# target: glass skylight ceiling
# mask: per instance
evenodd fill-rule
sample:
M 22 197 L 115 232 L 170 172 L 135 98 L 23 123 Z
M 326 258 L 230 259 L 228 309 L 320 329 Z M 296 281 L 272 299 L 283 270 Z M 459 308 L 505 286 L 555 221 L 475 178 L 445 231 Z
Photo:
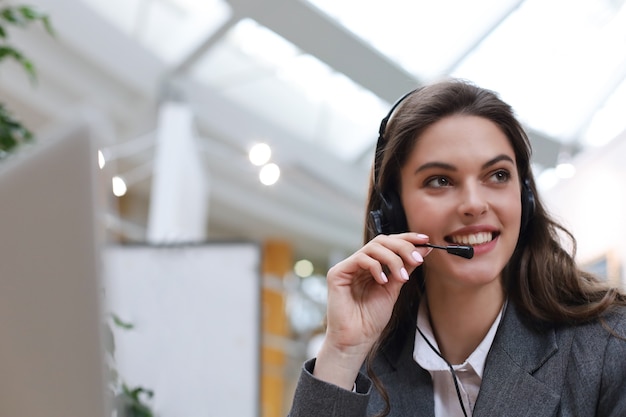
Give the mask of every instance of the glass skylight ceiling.
M 225 36 L 192 66 L 192 74 L 227 98 L 265 118 L 291 133 L 296 138 L 317 142 L 341 158 L 353 161 L 360 158 L 373 144 L 376 138 L 379 121 L 384 115 L 389 104 L 311 55 L 304 53 L 288 41 L 250 19 L 242 19 Z M 226 2 L 219 0 L 206 1 L 196 0 L 84 0 L 127 33 L 143 43 L 165 61 L 174 65 L 190 54 L 231 16 L 231 10 Z M 251 142 L 267 138 L 250 138 Z
M 402 65 L 424 82 L 437 78 L 453 69 L 466 52 L 473 49 L 521 0 L 484 0 L 474 1 L 452 0 L 424 1 L 389 0 L 383 1 L 343 0 L 307 0 L 312 4 L 332 17 L 387 56 Z
M 567 141 L 578 139 L 591 121 L 595 110 L 605 102 L 617 88 L 624 78 L 626 61 L 626 8 L 616 6 L 616 2 L 605 1 L 527 0 L 470 55 L 453 73 L 499 91 L 505 99 L 512 103 L 520 116 L 530 126 L 551 136 Z
M 310 5 L 320 10 L 424 82 L 450 75 L 469 79 L 482 86 L 496 90 L 511 104 L 528 127 L 565 143 L 580 139 L 584 145 L 603 144 L 626 128 L 624 113 L 626 98 L 626 8 L 623 0 L 482 0 L 470 2 L 460 0 L 422 1 L 390 0 L 383 2 L 352 0 L 309 0 Z M 240 20 L 191 67 L 191 74 L 222 96 L 292 133 L 293 137 L 316 142 L 347 160 L 354 161 L 373 148 L 380 119 L 390 105 L 321 61 L 248 17 Z M 232 16 L 233 12 L 226 0 L 84 0 L 172 66 L 183 60 Z
M 193 68 L 193 74 L 225 96 L 287 130 L 300 139 L 314 141 L 330 149 L 343 159 L 355 160 L 371 146 L 376 138 L 379 121 L 387 110 L 388 104 L 309 54 L 304 53 L 287 41 L 266 28 L 249 19 L 243 19 L 231 30 L 226 38 L 205 55 Z
M 308 0 L 313 4 L 339 21 L 352 31 L 425 81 L 448 74 L 472 80 L 482 86 L 496 90 L 513 106 L 522 120 L 532 128 L 564 142 L 584 137 L 587 144 L 605 143 L 610 136 L 626 128 L 623 110 L 605 108 L 601 117 L 605 129 L 600 127 L 600 118 L 594 122 L 595 110 L 614 95 L 613 102 L 623 103 L 624 88 L 618 88 L 626 73 L 626 8 L 623 0 L 511 0 L 507 1 L 487 0 L 469 2 L 449 0 L 435 2 L 392 0 L 384 2 L 364 2 L 357 0 Z
M 166 62 L 174 64 L 185 58 L 191 52 L 205 39 L 230 17 L 231 11 L 227 3 L 223 0 L 82 0 L 99 12 L 120 29 L 143 43 Z

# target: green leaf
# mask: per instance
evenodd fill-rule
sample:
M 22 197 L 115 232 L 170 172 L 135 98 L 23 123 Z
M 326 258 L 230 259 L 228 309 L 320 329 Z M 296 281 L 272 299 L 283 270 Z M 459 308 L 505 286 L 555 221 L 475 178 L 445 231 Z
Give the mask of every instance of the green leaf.
M 17 9 L 26 20 L 34 21 L 43 19 L 46 15 L 46 14 L 30 6 L 18 6 Z
M 131 323 L 123 321 L 120 317 L 113 313 L 111 314 L 114 324 L 117 326 L 124 329 L 129 330 L 134 328 L 134 325 Z
M 0 126 L 0 151 L 4 152 L 8 152 L 14 149 L 18 144 L 18 143 L 11 134 L 9 130 L 2 126 Z
M 18 6 L 16 7 L 6 7 L 0 10 L 0 18 L 8 23 L 21 27 L 24 27 L 33 22 L 41 21 L 45 29 L 49 34 L 54 36 L 54 32 L 48 14 L 31 6 Z
M 33 134 L 17 120 L 13 118 L 11 114 L 0 104 L 0 154 L 4 155 L 6 153 L 10 152 L 23 143 L 32 140 Z
M 0 46 L 0 61 L 6 58 L 13 58 L 21 64 L 23 68 L 29 76 L 30 80 L 34 85 L 36 83 L 37 79 L 36 71 L 33 63 L 18 51 L 10 46 Z
M 127 411 L 128 413 L 128 417 L 153 417 L 153 414 L 151 410 L 146 406 L 142 404 L 131 404 Z
M 8 22 L 20 26 L 24 26 L 25 22 L 20 13 L 13 7 L 6 7 L 0 11 L 0 16 Z
M 42 18 L 42 22 L 46 31 L 52 36 L 55 36 L 55 32 L 53 28 L 50 20 L 48 16 Z
M 123 391 L 124 393 L 135 401 L 139 402 L 141 401 L 139 397 L 142 394 L 144 394 L 150 398 L 154 395 L 153 391 L 142 387 L 129 388 L 126 384 L 123 384 Z
M 22 66 L 29 76 L 31 80 L 31 82 L 36 83 L 37 79 L 36 69 L 35 68 L 33 62 L 28 59 L 22 56 L 22 57 L 19 61 L 22 65 Z
M 15 49 L 9 46 L 0 46 L 0 60 L 1 60 L 7 57 L 11 57 L 19 61 L 22 57 L 21 53 Z
M 25 20 L 30 22 L 41 21 L 43 24 L 46 30 L 50 35 L 54 35 L 54 31 L 51 25 L 50 19 L 48 14 L 31 6 L 19 6 L 17 9 L 22 16 Z
M 19 6 L 7 6 L 0 9 L 0 40 L 7 41 L 9 34 L 7 30 L 7 25 L 14 25 L 20 27 L 24 27 L 33 22 L 41 21 L 45 29 L 49 34 L 54 35 L 54 33 L 48 14 L 34 7 L 25 5 Z M 33 135 L 31 131 L 24 126 L 9 113 L 4 106 L 0 102 L 0 158 L 5 157 L 10 152 L 23 143 L 33 139 Z M 6 59 L 13 59 L 17 61 L 28 75 L 32 83 L 36 83 L 36 70 L 35 65 L 18 50 L 12 46 L 4 43 L 0 45 L 0 62 Z
M 122 392 L 116 398 L 115 404 L 122 417 L 153 417 L 154 415 L 150 407 L 141 400 L 140 396 L 143 395 L 152 398 L 154 394 L 153 391 L 140 387 L 130 388 L 124 382 L 122 385 Z
M 21 124 L 17 126 L 16 126 L 12 129 L 12 133 L 15 138 L 19 141 L 22 142 L 26 142 L 31 140 L 33 136 L 31 132 L 22 125 Z

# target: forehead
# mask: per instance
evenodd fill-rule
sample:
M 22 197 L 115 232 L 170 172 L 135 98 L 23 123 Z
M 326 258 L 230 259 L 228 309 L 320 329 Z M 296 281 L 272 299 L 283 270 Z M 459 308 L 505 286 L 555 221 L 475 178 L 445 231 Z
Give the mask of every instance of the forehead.
M 409 158 L 409 163 L 433 161 L 470 163 L 471 162 L 481 163 L 492 158 L 496 155 L 504 154 L 510 156 L 515 162 L 515 153 L 509 140 L 502 130 L 494 123 L 488 119 L 482 117 L 470 115 L 452 115 L 444 118 L 431 125 L 418 136 L 414 147 Z

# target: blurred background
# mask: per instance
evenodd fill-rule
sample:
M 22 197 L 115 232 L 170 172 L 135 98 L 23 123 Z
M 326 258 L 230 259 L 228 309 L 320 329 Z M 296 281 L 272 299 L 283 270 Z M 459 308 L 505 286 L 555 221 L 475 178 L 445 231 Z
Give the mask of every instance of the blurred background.
M 323 328 L 326 269 L 360 247 L 365 199 L 379 124 L 397 98 L 420 85 L 448 76 L 464 78 L 496 91 L 514 108 L 534 144 L 533 167 L 542 195 L 553 212 L 577 236 L 579 263 L 623 287 L 625 251 L 618 242 L 626 227 L 622 214 L 626 209 L 623 160 L 626 155 L 626 9 L 625 0 L 444 0 L 440 1 L 294 0 L 33 0 L 28 3 L 48 12 L 56 34 L 53 38 L 40 26 L 10 33 L 12 41 L 35 63 L 39 79 L 34 86 L 17 65 L 5 65 L 0 75 L 0 95 L 15 114 L 38 135 L 85 114 L 97 122 L 104 141 L 98 156 L 107 180 L 106 238 L 110 244 L 135 243 L 150 245 L 214 242 L 253 242 L 260 247 L 260 342 L 258 416 L 285 415 L 302 360 L 314 355 Z

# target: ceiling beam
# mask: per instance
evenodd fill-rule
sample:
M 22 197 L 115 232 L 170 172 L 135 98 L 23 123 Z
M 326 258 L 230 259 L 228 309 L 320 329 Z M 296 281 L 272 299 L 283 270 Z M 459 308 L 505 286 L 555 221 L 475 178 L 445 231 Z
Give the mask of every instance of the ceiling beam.
M 495 30 L 514 12 L 526 1 L 524 0 L 517 0 L 509 6 L 492 24 L 484 28 L 481 34 L 477 36 L 473 44 L 462 53 L 456 59 L 443 73 L 449 74 L 453 73 L 456 68 L 475 50 L 479 47 L 486 38 Z
M 243 153 L 247 154 L 249 147 L 260 137 L 267 138 L 268 143 L 273 147 L 273 160 L 279 164 L 298 166 L 328 186 L 357 201 L 364 199 L 369 175 L 369 168 L 345 162 L 325 149 L 302 138 L 295 138 L 293 134 L 269 123 L 264 119 L 226 100 L 208 86 L 192 80 L 184 80 L 179 84 L 185 95 L 192 105 L 200 123 L 202 123 L 208 135 L 217 135 L 236 147 Z
M 237 15 L 249 17 L 278 34 L 304 51 L 314 56 L 388 102 L 392 103 L 404 93 L 413 89 L 422 84 L 416 77 L 369 45 L 331 18 L 304 0 L 228 0 Z
M 203 42 L 169 70 L 168 78 L 172 78 L 184 74 L 208 51 L 234 26 L 240 21 L 240 16 L 231 15 L 219 28 L 208 36 Z
M 153 53 L 120 30 L 101 16 L 83 1 L 69 0 L 35 0 L 37 5 L 48 12 L 57 36 L 56 41 L 67 46 L 76 51 L 85 59 L 112 77 L 126 89 L 149 98 L 157 98 L 166 68 L 164 62 Z

